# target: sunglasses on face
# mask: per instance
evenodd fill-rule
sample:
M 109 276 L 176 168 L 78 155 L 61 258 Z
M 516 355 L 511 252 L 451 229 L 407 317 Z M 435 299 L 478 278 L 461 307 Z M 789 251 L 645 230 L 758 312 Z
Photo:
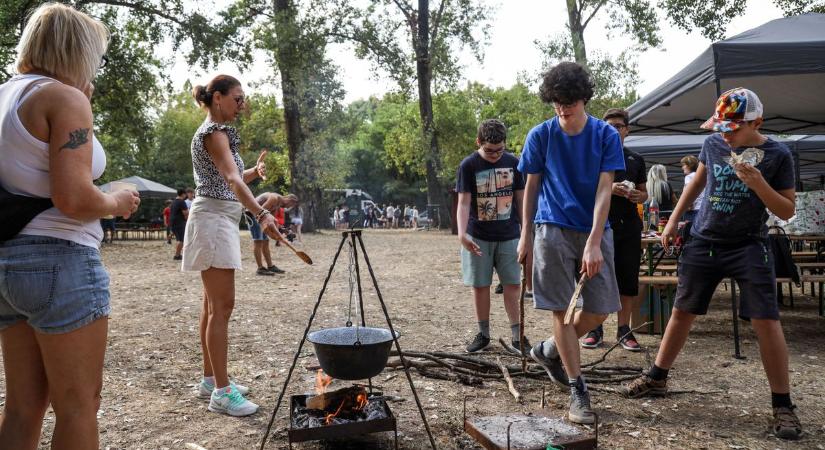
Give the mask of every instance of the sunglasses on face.
M 99 66 L 100 69 L 104 68 L 108 63 L 109 61 L 107 56 L 103 55 Z
M 501 148 L 495 149 L 490 149 L 486 147 L 482 147 L 482 150 L 485 154 L 490 155 L 495 155 L 504 152 L 505 148 L 503 145 Z
M 240 107 L 245 104 L 245 96 L 242 95 L 242 96 L 233 97 L 238 107 Z

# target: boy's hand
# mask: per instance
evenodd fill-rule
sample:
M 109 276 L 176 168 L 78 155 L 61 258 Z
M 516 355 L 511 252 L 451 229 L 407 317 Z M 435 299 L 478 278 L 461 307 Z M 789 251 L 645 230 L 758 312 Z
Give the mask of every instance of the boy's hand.
M 629 191 L 626 185 L 620 182 L 616 182 L 612 183 L 612 194 L 617 196 L 626 197 L 628 196 L 629 192 Z
M 483 256 L 480 248 L 474 241 L 470 239 L 465 235 L 460 238 L 461 245 L 471 253 L 476 256 Z
M 634 189 L 630 191 L 629 192 L 627 196 L 627 197 L 630 202 L 638 204 L 643 202 L 644 195 L 641 190 Z
M 765 181 L 760 171 L 752 165 L 744 163 L 739 163 L 734 166 L 735 172 L 738 178 L 752 190 L 755 190 L 762 185 Z
M 668 220 L 668 221 L 662 232 L 661 237 L 661 243 L 666 253 L 671 242 L 676 238 L 676 232 L 677 222 L 673 220 Z
M 523 234 L 519 241 L 517 249 L 517 256 L 519 264 L 525 264 L 527 261 L 532 251 L 532 236 L 528 235 L 526 238 Z
M 582 265 L 580 273 L 587 273 L 588 279 L 592 278 L 598 274 L 604 261 L 602 253 L 599 245 L 592 245 L 588 242 L 585 246 L 582 261 Z

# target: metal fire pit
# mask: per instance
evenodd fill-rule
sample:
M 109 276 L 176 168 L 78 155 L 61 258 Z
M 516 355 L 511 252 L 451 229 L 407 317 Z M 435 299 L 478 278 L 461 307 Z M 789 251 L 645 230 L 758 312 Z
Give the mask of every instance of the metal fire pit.
M 391 431 L 394 433 L 394 449 L 398 449 L 396 420 L 381 392 L 368 393 L 369 402 L 379 402 L 386 414 L 386 418 L 368 420 L 306 428 L 295 428 L 293 424 L 293 414 L 297 407 L 305 407 L 307 401 L 312 395 L 297 395 L 291 396 L 289 419 L 288 439 L 290 450 L 293 443 L 321 440 L 343 439 L 368 434 Z

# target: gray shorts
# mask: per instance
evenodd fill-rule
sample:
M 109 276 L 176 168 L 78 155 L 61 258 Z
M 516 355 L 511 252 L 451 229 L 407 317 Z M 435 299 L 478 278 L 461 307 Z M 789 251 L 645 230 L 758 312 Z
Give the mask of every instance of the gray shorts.
M 577 281 L 583 252 L 589 233 L 562 228 L 551 224 L 537 224 L 534 229 L 533 290 L 535 308 L 554 311 L 563 311 L 567 309 Z M 609 314 L 620 310 L 621 306 L 617 282 L 615 276 L 612 230 L 604 231 L 600 245 L 604 260 L 600 272 L 594 277 L 586 281 L 582 290 L 583 302 L 581 306 L 584 311 L 596 314 Z
M 493 268 L 497 273 L 501 283 L 507 285 L 519 285 L 521 278 L 521 267 L 518 261 L 517 250 L 519 239 L 498 242 L 481 240 L 473 237 L 469 237 L 481 248 L 482 256 L 477 256 L 472 254 L 461 245 L 461 259 L 463 279 L 465 286 L 480 287 L 489 287 L 492 283 Z

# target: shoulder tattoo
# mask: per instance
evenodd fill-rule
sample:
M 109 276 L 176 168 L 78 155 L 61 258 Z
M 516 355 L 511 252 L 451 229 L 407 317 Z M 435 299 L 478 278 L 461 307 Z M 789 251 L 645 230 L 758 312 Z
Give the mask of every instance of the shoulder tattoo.
M 77 149 L 82 145 L 88 142 L 88 136 L 90 129 L 86 128 L 87 129 L 78 129 L 73 131 L 69 133 L 69 139 L 59 150 L 66 148 L 71 149 Z

